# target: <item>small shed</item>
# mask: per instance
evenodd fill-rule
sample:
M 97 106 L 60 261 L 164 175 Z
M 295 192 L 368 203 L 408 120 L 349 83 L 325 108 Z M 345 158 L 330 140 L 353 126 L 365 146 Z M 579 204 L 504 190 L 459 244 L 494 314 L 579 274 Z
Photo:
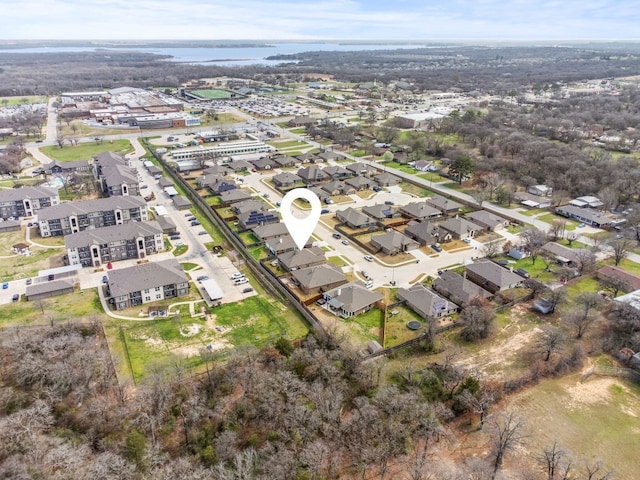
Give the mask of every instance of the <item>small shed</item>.
M 383 350 L 384 350 L 382 346 L 377 341 L 373 340 L 367 343 L 367 351 L 371 354 L 379 352 Z
M 18 254 L 28 255 L 30 254 L 29 245 L 25 243 L 19 243 L 12 245 L 12 251 Z

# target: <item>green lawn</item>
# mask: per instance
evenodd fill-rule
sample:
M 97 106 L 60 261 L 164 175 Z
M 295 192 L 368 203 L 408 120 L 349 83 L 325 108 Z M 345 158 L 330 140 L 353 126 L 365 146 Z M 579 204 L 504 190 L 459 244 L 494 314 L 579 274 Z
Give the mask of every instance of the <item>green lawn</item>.
M 48 99 L 46 96 L 30 96 L 26 95 L 24 96 L 4 96 L 0 97 L 0 106 L 12 106 L 26 104 L 42 103 L 46 103 Z
M 357 316 L 340 320 L 348 330 L 350 338 L 365 343 L 372 340 L 380 341 L 380 334 L 383 324 L 384 316 L 384 312 L 377 308 L 372 308 L 371 310 Z
M 601 283 L 595 278 L 590 277 L 586 277 L 574 282 L 569 284 L 565 287 L 568 293 L 568 298 L 574 298 L 577 294 L 585 292 L 597 292 L 602 289 Z
M 416 173 L 416 171 L 413 167 L 393 161 L 389 162 L 382 162 L 381 165 L 391 168 L 399 170 L 405 173 L 412 174 Z
M 433 194 L 431 191 L 422 187 L 409 183 L 405 182 L 401 182 L 399 185 L 403 192 L 410 193 L 416 195 L 420 197 L 427 197 Z
M 105 142 L 101 144 L 91 143 L 86 143 L 75 146 L 66 146 L 62 149 L 57 146 L 51 146 L 41 147 L 40 151 L 52 159 L 62 162 L 81 160 L 88 160 L 101 152 L 111 151 L 122 154 L 127 154 L 135 151 L 129 140 L 123 139 L 121 140 L 114 140 L 111 142 Z
M 385 328 L 385 341 L 384 348 L 386 348 L 403 343 L 416 337 L 424 333 L 426 325 L 425 321 L 417 314 L 412 310 L 404 305 L 400 305 L 390 309 Z M 411 330 L 407 327 L 407 323 L 413 320 L 417 320 L 424 326 L 417 331 Z M 392 312 L 398 312 L 393 315 Z
M 348 263 L 339 256 L 330 256 L 332 257 L 327 257 L 327 262 L 338 267 L 343 267 L 349 265 L 349 263 Z

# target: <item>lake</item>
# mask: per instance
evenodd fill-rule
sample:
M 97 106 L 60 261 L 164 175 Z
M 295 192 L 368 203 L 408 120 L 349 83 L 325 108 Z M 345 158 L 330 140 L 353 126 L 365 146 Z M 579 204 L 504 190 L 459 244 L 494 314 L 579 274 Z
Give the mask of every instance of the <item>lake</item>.
M 427 45 L 413 44 L 344 44 L 327 42 L 325 43 L 275 43 L 262 47 L 218 47 L 214 48 L 204 47 L 164 47 L 160 48 L 148 47 L 117 47 L 111 49 L 119 51 L 131 51 L 144 52 L 162 55 L 168 55 L 172 57 L 167 61 L 195 64 L 214 64 L 224 66 L 242 66 L 259 64 L 260 65 L 271 66 L 284 63 L 280 60 L 266 60 L 268 56 L 294 54 L 309 51 L 351 51 L 384 50 L 425 48 Z M 39 47 L 0 49 L 0 53 L 52 53 L 106 50 L 110 48 L 87 46 L 53 46 L 49 47 Z

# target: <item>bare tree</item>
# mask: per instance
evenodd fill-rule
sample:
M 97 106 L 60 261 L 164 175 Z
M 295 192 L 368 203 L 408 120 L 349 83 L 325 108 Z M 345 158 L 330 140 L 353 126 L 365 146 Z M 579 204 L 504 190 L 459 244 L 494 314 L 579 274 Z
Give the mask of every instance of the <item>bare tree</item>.
M 599 460 L 597 460 L 593 463 L 586 462 L 584 470 L 585 472 L 584 479 L 587 480 L 609 480 L 613 478 L 613 472 L 605 469 L 603 462 Z
M 493 258 L 499 255 L 501 249 L 498 241 L 491 241 L 484 244 L 482 249 L 482 253 L 488 258 Z
M 596 255 L 593 250 L 587 249 L 577 249 L 575 253 L 577 268 L 579 275 L 590 273 L 595 270 L 595 268 L 597 265 L 597 259 Z
M 493 416 L 489 420 L 491 428 L 490 441 L 492 445 L 492 453 L 494 457 L 493 464 L 493 471 L 491 479 L 495 479 L 506 455 L 511 451 L 523 444 L 525 436 L 524 430 L 525 426 L 523 421 L 514 411 L 510 411 Z
M 465 389 L 460 395 L 460 400 L 465 407 L 475 413 L 479 416 L 479 426 L 481 430 L 483 427 L 490 407 L 496 400 L 496 391 L 487 387 L 483 387 L 475 395 L 470 391 Z
M 619 292 L 628 292 L 633 289 L 631 284 L 626 280 L 619 276 L 615 275 L 608 275 L 598 279 L 605 288 L 608 291 L 612 293 L 613 299 L 617 296 Z
M 567 452 L 566 452 L 560 448 L 556 440 L 552 445 L 544 448 L 542 454 L 535 459 L 541 464 L 545 471 L 548 480 L 568 480 L 572 465 L 572 461 Z
M 549 234 L 552 240 L 555 241 L 564 237 L 566 229 L 566 220 L 558 218 L 553 220 L 550 226 L 549 230 Z
M 544 232 L 536 228 L 532 228 L 524 231 L 522 234 L 523 239 L 525 248 L 529 251 L 532 260 L 532 264 L 535 264 L 536 259 L 547 240 Z
M 468 341 L 476 341 L 480 339 L 487 338 L 491 332 L 493 325 L 493 321 L 495 318 L 495 311 L 491 307 L 486 300 L 481 297 L 477 297 L 472 299 L 466 307 L 462 311 L 460 318 L 463 326 L 459 336 Z
M 616 236 L 614 236 L 608 240 L 607 243 L 612 249 L 614 261 L 617 267 L 627 255 L 634 245 L 633 241 L 623 236 L 619 238 Z
M 537 336 L 535 342 L 535 346 L 538 351 L 544 354 L 544 360 L 548 361 L 553 353 L 558 351 L 563 347 L 565 340 L 565 335 L 559 328 L 551 325 L 544 325 L 541 327 L 541 331 Z

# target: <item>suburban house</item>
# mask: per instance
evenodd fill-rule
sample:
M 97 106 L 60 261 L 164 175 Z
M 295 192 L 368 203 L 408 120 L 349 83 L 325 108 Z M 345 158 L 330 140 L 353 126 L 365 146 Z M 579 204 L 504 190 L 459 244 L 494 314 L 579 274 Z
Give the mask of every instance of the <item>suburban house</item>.
M 466 278 L 466 275 L 460 275 L 453 271 L 448 270 L 443 272 L 433 283 L 433 289 L 454 303 L 462 307 L 468 305 L 473 298 L 480 297 L 487 299 L 493 297 L 492 293 L 484 289 Z
M 352 186 L 355 190 L 359 191 L 364 190 L 371 189 L 373 181 L 366 177 L 360 176 L 349 178 L 345 180 L 345 184 Z
M 278 255 L 279 264 L 288 271 L 291 271 L 320 265 L 326 262 L 325 252 L 319 247 L 311 247 L 300 250 L 296 250 L 284 252 Z
M 328 166 L 323 169 L 324 173 L 328 175 L 335 180 L 340 180 L 345 179 L 354 175 L 350 171 L 341 166 Z
M 367 164 L 360 162 L 349 164 L 345 166 L 346 170 L 351 171 L 354 175 L 363 176 L 371 176 L 376 174 L 377 170 L 373 167 Z
M 581 252 L 586 249 L 573 249 L 555 242 L 547 242 L 542 248 L 542 250 L 548 253 L 553 257 L 554 257 L 557 263 L 564 266 L 575 266 L 579 265 Z
M 302 180 L 306 184 L 324 182 L 329 180 L 329 176 L 323 172 L 323 170 L 316 166 L 312 166 L 308 167 L 305 167 L 298 170 L 297 174 Z
M 302 178 L 295 174 L 290 172 L 283 172 L 273 176 L 272 179 L 273 184 L 278 187 L 291 187 L 298 183 L 302 183 Z
M 374 219 L 379 222 L 383 222 L 388 219 L 398 218 L 402 216 L 401 215 L 397 208 L 383 203 L 363 207 L 362 212 L 368 215 Z
M 497 231 L 503 229 L 509 225 L 509 220 L 489 212 L 485 210 L 478 210 L 480 211 L 471 212 L 465 215 L 470 220 L 475 224 L 478 225 L 488 231 Z
M 538 196 L 543 197 L 548 197 L 552 195 L 553 189 L 550 187 L 546 185 L 533 185 L 535 186 L 531 186 L 527 189 L 527 193 Z
M 316 154 L 310 153 L 305 153 L 296 157 L 299 161 L 301 163 L 314 163 L 315 155 Z
M 274 163 L 276 168 L 288 168 L 297 166 L 301 164 L 301 161 L 295 157 L 283 155 L 279 155 L 277 156 L 273 156 L 270 160 Z
M 336 216 L 339 221 L 354 229 L 363 228 L 370 226 L 375 225 L 375 221 L 367 215 L 357 210 L 352 207 L 348 207 L 347 209 L 341 210 L 336 211 Z
M 252 231 L 259 241 L 265 242 L 268 240 L 288 235 L 288 230 L 284 223 L 278 222 L 259 226 L 255 227 Z
M 220 196 L 221 202 L 223 206 L 228 206 L 233 204 L 251 199 L 251 195 L 246 191 L 238 188 L 239 189 L 228 190 L 221 193 Z
M 610 227 L 615 220 L 615 217 L 604 212 L 588 208 L 581 207 L 573 205 L 564 205 L 556 208 L 555 213 L 562 216 L 570 218 L 597 228 L 605 228 Z
M 153 221 L 147 222 L 134 222 L 97 229 L 88 229 L 65 236 L 65 246 L 67 250 L 68 265 L 77 265 L 98 267 L 110 262 L 137 258 L 141 259 L 158 252 L 164 250 L 163 232 L 158 222 Z
M 601 268 L 597 271 L 597 277 L 600 279 L 605 279 L 614 278 L 619 279 L 625 282 L 629 285 L 629 291 L 638 290 L 640 289 L 640 277 L 629 272 L 617 266 L 608 265 Z
M 328 310 L 335 314 L 346 318 L 356 316 L 369 310 L 377 303 L 384 299 L 381 293 L 367 289 L 361 281 L 355 281 L 340 286 L 324 293 L 323 297 L 326 302 Z
M 410 221 L 404 231 L 404 234 L 418 242 L 422 246 L 426 246 L 438 242 L 438 228 L 435 224 L 428 222 L 424 222 Z
M 234 172 L 236 173 L 240 172 L 249 171 L 253 168 L 253 164 L 250 163 L 243 160 L 235 160 L 225 164 L 226 167 L 230 169 Z
M 355 193 L 356 189 L 342 181 L 335 180 L 322 185 L 321 189 L 329 195 L 347 195 Z
M 382 174 L 375 175 L 374 179 L 378 185 L 383 187 L 394 186 L 400 183 L 400 178 L 392 174 L 387 172 L 380 173 Z
M 437 195 L 425 199 L 425 202 L 435 208 L 447 215 L 459 213 L 463 207 L 463 205 L 450 199 Z
M 392 231 L 379 235 L 372 236 L 370 241 L 372 246 L 378 251 L 381 251 L 388 255 L 394 255 L 401 252 L 405 252 L 419 248 L 419 243 L 413 239 L 395 230 L 390 230 Z
M 189 291 L 189 280 L 183 269 L 182 265 L 175 259 L 168 259 L 163 261 L 143 263 L 135 266 L 108 271 L 107 295 L 113 299 L 113 304 L 116 310 L 120 310 L 166 299 L 186 295 Z
M 413 202 L 406 205 L 400 207 L 400 211 L 407 217 L 412 219 L 421 220 L 421 221 L 442 216 L 442 211 L 430 205 L 425 202 Z
M 518 201 L 523 205 L 528 208 L 547 208 L 551 206 L 551 198 L 544 196 L 539 196 L 526 192 L 514 192 L 514 199 Z
M 439 228 L 451 234 L 452 238 L 460 240 L 460 239 L 468 237 L 472 238 L 484 229 L 480 226 L 461 217 L 452 217 L 439 224 Z
M 437 170 L 437 168 L 432 162 L 425 160 L 418 160 L 414 162 L 413 167 L 416 171 L 423 172 L 428 172 Z
M 131 222 L 148 221 L 148 214 L 146 202 L 140 197 L 134 196 L 117 196 L 112 197 L 61 204 L 42 209 L 38 213 L 38 222 L 39 232 L 42 237 L 59 236 L 78 232 L 90 228 L 101 228 Z
M 214 165 L 209 167 L 208 167 L 202 171 L 202 176 L 215 175 L 221 176 L 223 177 L 228 175 L 232 173 L 232 169 L 224 165 Z
M 230 208 L 232 212 L 237 213 L 235 214 L 239 215 L 243 213 L 257 210 L 266 211 L 268 208 L 266 204 L 259 200 L 254 199 L 250 197 L 249 199 L 234 203 Z
M 300 269 L 292 271 L 292 277 L 294 284 L 299 287 L 302 292 L 306 295 L 322 293 L 328 291 L 345 283 L 346 277 L 340 268 L 330 264 L 323 264 Z
M 393 160 L 398 163 L 405 165 L 411 162 L 409 155 L 404 151 L 396 151 L 398 152 L 394 152 L 394 156 Z
M 399 299 L 405 301 L 407 305 L 424 319 L 437 318 L 455 313 L 458 309 L 457 305 L 441 297 L 437 294 L 425 287 L 423 284 L 417 283 L 412 286 L 408 289 L 402 288 L 398 289 L 397 294 Z
M 99 154 L 94 157 L 94 176 L 100 183 L 102 192 L 109 196 L 119 196 L 140 195 L 138 175 L 136 171 L 129 166 L 129 163 L 124 156 L 112 152 L 108 151 Z
M 278 256 L 286 252 L 291 252 L 299 250 L 296 243 L 293 239 L 289 233 L 282 236 L 269 239 L 265 241 L 265 247 L 269 250 L 271 254 Z M 307 242 L 305 246 L 311 246 L 311 242 Z
M 51 188 L 39 186 L 26 186 L 21 188 L 0 189 L 0 218 L 5 220 L 11 217 L 16 219 L 20 217 L 31 217 L 43 209 L 52 206 L 58 205 L 60 201 L 58 190 Z
M 278 163 L 273 159 L 268 157 L 264 157 L 259 159 L 253 160 L 250 162 L 253 164 L 253 168 L 260 171 L 266 170 L 270 170 L 278 167 Z
M 580 208 L 594 208 L 592 209 L 602 208 L 604 205 L 604 203 L 594 196 L 581 196 L 570 201 L 569 204 Z
M 248 210 L 244 209 L 242 212 L 238 213 L 238 221 L 240 226 L 244 229 L 251 229 L 257 226 L 280 222 L 280 218 L 276 212 L 266 210 L 266 208 L 262 208 L 258 209 L 252 209 Z M 244 203 L 243 201 L 238 203 Z
M 497 292 L 521 286 L 524 282 L 524 278 L 508 269 L 503 267 L 492 261 L 488 260 L 481 260 L 467 266 L 466 271 L 467 278 L 483 288 L 493 294 Z
M 207 188 L 214 194 L 218 195 L 225 191 L 232 190 L 238 187 L 234 181 L 226 178 L 220 175 L 204 175 L 206 176 L 201 176 L 196 179 L 196 184 L 201 188 Z
M 340 153 L 333 151 L 325 151 L 320 153 L 319 154 L 318 152 L 317 157 L 321 158 L 326 162 L 333 161 L 337 161 L 344 158 Z

